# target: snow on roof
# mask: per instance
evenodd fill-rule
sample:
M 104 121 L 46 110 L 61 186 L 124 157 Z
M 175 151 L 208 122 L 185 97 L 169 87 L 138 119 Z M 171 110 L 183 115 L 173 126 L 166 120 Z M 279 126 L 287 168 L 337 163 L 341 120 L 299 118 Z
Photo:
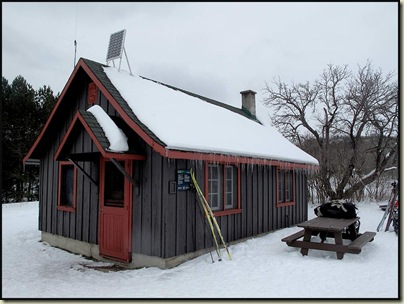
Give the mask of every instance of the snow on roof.
M 128 72 L 111 67 L 104 67 L 104 71 L 112 83 L 126 101 L 140 121 L 144 124 L 162 141 L 166 144 L 166 149 L 210 153 L 215 153 L 304 163 L 318 165 L 318 161 L 283 137 L 274 127 L 267 125 L 262 125 L 238 114 L 184 93 L 146 79 L 136 76 L 130 76 Z
M 116 152 L 121 152 L 128 151 L 129 147 L 128 148 L 127 138 L 123 132 L 100 106 L 94 105 L 87 110 L 87 111 L 91 112 L 95 117 L 102 128 L 106 136 L 110 143 L 109 150 Z

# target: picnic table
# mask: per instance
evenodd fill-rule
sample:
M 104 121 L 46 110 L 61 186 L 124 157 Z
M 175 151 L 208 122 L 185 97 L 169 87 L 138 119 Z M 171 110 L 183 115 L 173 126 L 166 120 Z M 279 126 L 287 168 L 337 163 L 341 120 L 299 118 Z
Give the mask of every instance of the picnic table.
M 361 251 L 363 246 L 369 242 L 373 241 L 374 237 L 377 233 L 368 231 L 362 234 L 356 232 L 353 225 L 359 220 L 359 216 L 351 219 L 346 219 L 323 217 L 317 217 L 296 225 L 305 229 L 303 229 L 289 236 L 282 239 L 288 246 L 301 248 L 302 255 L 307 255 L 309 249 L 322 250 L 336 252 L 337 258 L 342 259 L 345 253 L 359 254 Z M 326 243 L 325 241 L 327 237 L 334 238 L 335 243 Z M 320 233 L 322 239 L 319 243 L 314 236 L 316 236 Z M 342 241 L 347 238 L 352 242 L 346 244 Z M 299 240 L 302 236 L 304 240 Z

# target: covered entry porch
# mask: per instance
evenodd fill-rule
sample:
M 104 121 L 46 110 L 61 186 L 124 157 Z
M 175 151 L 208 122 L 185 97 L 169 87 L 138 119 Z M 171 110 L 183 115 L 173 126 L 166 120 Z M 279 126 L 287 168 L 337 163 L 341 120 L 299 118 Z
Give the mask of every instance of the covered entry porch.
M 85 228 L 92 230 L 90 233 L 97 235 L 95 242 L 98 247 L 98 254 L 106 258 L 123 262 L 131 262 L 131 255 L 132 225 L 133 187 L 136 183 L 133 177 L 133 160 L 140 161 L 145 160 L 145 156 L 135 149 L 123 152 L 114 152 L 109 150 L 109 142 L 97 121 L 91 113 L 84 111 L 79 111 L 73 120 L 61 142 L 55 154 L 54 159 L 58 163 L 59 173 L 58 200 L 58 212 L 76 214 L 76 210 L 90 207 L 88 214 L 83 213 L 75 217 L 75 229 L 82 229 L 89 220 L 88 216 L 95 215 L 94 204 L 96 202 L 96 224 Z M 94 189 L 91 199 L 86 193 Z M 90 184 L 89 189 L 85 187 Z

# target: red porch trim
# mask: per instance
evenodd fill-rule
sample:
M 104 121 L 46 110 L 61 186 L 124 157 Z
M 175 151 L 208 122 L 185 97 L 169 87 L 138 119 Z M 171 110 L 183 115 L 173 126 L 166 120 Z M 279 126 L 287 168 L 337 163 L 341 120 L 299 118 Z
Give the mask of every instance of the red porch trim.
M 111 152 L 105 152 L 105 155 L 102 155 L 106 158 L 113 158 L 119 160 L 146 160 L 146 156 L 145 155 L 131 154 L 127 154 L 123 152 L 122 153 L 116 152 L 117 153 Z
M 128 216 L 128 232 L 127 230 L 128 238 L 128 242 L 127 246 L 129 254 L 128 255 L 129 263 L 132 259 L 132 231 L 133 225 L 132 227 L 133 221 L 132 222 L 133 202 L 133 186 L 130 182 L 126 182 L 125 185 L 126 185 L 129 197 Z M 125 168 L 129 173 L 132 178 L 133 172 L 133 163 L 132 159 L 128 159 L 125 161 L 125 165 L 127 162 L 127 166 L 125 166 Z
M 98 219 L 98 223 L 100 223 L 101 209 L 103 208 L 104 204 L 105 183 L 105 163 L 106 159 L 102 156 L 100 157 L 99 170 L 99 191 L 98 195 L 99 199 L 99 210 L 98 214 L 99 218 Z M 98 234 L 99 240 L 101 237 L 101 231 L 102 230 L 98 229 Z

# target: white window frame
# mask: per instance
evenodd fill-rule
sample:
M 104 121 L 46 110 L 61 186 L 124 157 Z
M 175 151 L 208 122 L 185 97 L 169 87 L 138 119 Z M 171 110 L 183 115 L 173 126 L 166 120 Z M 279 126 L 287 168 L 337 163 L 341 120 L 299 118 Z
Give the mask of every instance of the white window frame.
M 222 187 L 221 176 L 221 166 L 218 164 L 209 164 L 208 167 L 209 172 L 208 179 L 208 201 L 212 211 L 221 210 L 222 208 L 222 198 L 221 191 Z M 217 192 L 213 192 L 213 184 L 217 182 Z M 213 174 L 213 170 L 216 170 L 217 176 L 216 178 L 212 178 Z
M 233 171 L 233 166 L 230 166 L 226 165 L 224 170 L 225 170 L 225 195 L 225 209 L 233 209 L 234 188 L 233 185 L 234 181 L 233 176 L 234 172 Z M 228 174 L 228 172 L 229 174 L 228 169 L 230 169 L 230 179 Z M 230 198 L 230 204 L 228 204 L 229 200 L 229 196 Z M 229 182 L 230 184 L 230 191 L 229 188 Z

